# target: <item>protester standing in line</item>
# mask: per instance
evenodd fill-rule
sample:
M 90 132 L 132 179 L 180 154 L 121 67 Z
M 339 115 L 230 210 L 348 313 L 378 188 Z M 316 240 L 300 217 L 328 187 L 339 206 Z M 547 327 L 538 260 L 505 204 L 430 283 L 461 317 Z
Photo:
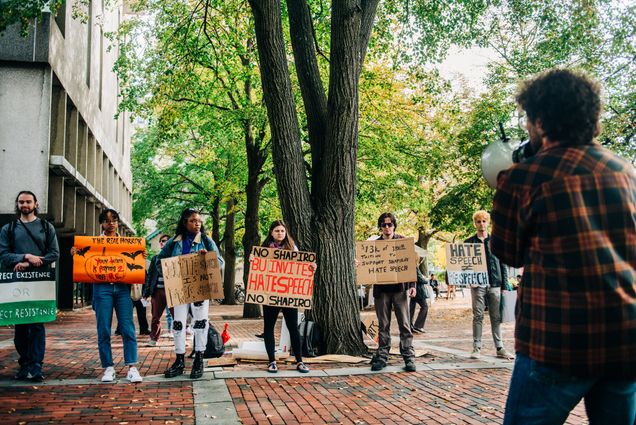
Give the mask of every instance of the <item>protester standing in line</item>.
M 511 380 L 503 424 L 561 424 L 583 397 L 590 424 L 632 425 L 636 423 L 636 174 L 632 165 L 593 140 L 600 133 L 601 87 L 584 74 L 563 69 L 554 69 L 541 74 L 523 84 L 515 100 L 525 112 L 531 155 L 499 175 L 493 209 L 492 251 L 510 266 L 524 268 L 521 284 L 517 288 L 518 297 L 515 336 L 517 356 Z
M 193 328 L 194 336 L 194 359 L 190 375 L 190 379 L 198 379 L 203 375 L 204 363 L 203 356 L 206 346 L 209 323 L 208 319 L 209 309 L 209 299 L 192 303 L 173 306 L 174 318 L 173 327 L 176 361 L 163 373 L 167 379 L 183 374 L 185 367 L 186 322 L 189 308 L 191 308 L 194 322 Z M 191 208 L 186 208 L 181 214 L 175 232 L 175 236 L 167 241 L 160 252 L 155 258 L 159 265 L 161 259 L 198 252 L 204 253 L 210 251 L 217 253 L 220 270 L 223 268 L 224 262 L 215 243 L 205 232 L 205 228 L 199 211 Z
M 412 333 L 425 333 L 424 328 L 429 308 L 427 300 L 428 297 L 426 293 L 426 286 L 428 282 L 418 267 L 417 269 L 416 296 L 410 299 L 410 324 Z M 417 318 L 415 318 L 415 311 L 418 304 L 420 308 Z
M 372 360 L 371 370 L 378 371 L 384 368 L 387 364 L 391 343 L 390 327 L 392 310 L 394 309 L 400 332 L 400 351 L 405 363 L 405 370 L 411 372 L 417 371 L 414 360 L 415 354 L 412 342 L 413 338 L 410 325 L 409 308 L 409 299 L 416 296 L 416 282 L 383 285 L 373 285 L 373 292 L 376 315 L 378 320 L 379 336 L 379 344 L 378 349 Z M 381 234 L 376 240 L 402 239 L 403 236 L 396 234 L 397 222 L 395 216 L 387 212 L 380 215 L 377 224 Z
M 101 365 L 104 370 L 101 382 L 113 382 L 116 377 L 116 373 L 112 356 L 111 339 L 113 308 L 117 316 L 118 328 L 123 339 L 124 359 L 125 363 L 128 367 L 127 378 L 131 383 L 139 383 L 143 380 L 136 366 L 138 361 L 137 342 L 133 318 L 133 306 L 130 294 L 131 290 L 131 284 L 111 282 L 93 283 L 93 306 L 96 316 L 98 340 L 98 347 Z M 118 212 L 112 209 L 105 209 L 99 214 L 99 219 L 102 229 L 101 237 L 119 237 L 118 228 L 120 216 Z M 74 246 L 71 250 L 71 255 L 75 255 L 78 249 Z
M 30 191 L 21 191 L 16 198 L 15 205 L 17 217 L 15 221 L 2 227 L 0 234 L 0 263 L 5 267 L 15 272 L 26 270 L 30 267 L 41 267 L 55 262 L 59 257 L 59 249 L 54 227 L 49 223 L 37 217 L 38 211 L 38 202 L 35 194 Z M 42 369 L 45 352 L 46 339 L 44 323 L 32 323 L 28 324 L 16 324 L 14 328 L 14 343 L 19 356 L 19 363 L 20 367 L 13 379 L 24 380 L 29 379 L 35 382 L 42 382 L 44 378 Z
M 506 266 L 490 251 L 490 237 L 488 233 L 488 228 L 490 221 L 490 216 L 488 212 L 481 210 L 473 213 L 473 222 L 477 231 L 475 235 L 465 240 L 464 242 L 482 245 L 485 252 L 488 278 L 488 284 L 483 287 L 476 286 L 471 288 L 473 319 L 473 347 L 470 358 L 476 359 L 480 358 L 482 343 L 481 339 L 482 335 L 484 312 L 487 302 L 491 326 L 492 335 L 496 350 L 497 357 L 513 360 L 514 356 L 504 348 L 501 333 L 501 290 L 506 284 L 508 275 Z
M 152 314 L 150 335 L 148 343 L 149 346 L 156 346 L 162 330 L 161 325 L 161 317 L 166 309 L 167 303 L 163 276 L 160 272 L 161 265 L 155 254 L 151 259 L 143 289 L 143 297 L 147 300 L 151 299 L 151 310 Z M 169 240 L 169 236 L 164 234 L 159 237 L 160 250 L 162 249 Z
M 280 312 L 282 311 L 290 336 L 292 348 L 297 363 L 295 368 L 302 373 L 309 373 L 309 368 L 303 363 L 302 356 L 302 349 L 300 335 L 298 328 L 298 309 L 296 308 L 263 305 L 263 310 L 264 326 L 263 335 L 265 346 L 269 361 L 267 370 L 271 373 L 276 373 L 278 369 L 275 357 L 275 343 L 274 328 Z M 261 247 L 299 251 L 293 239 L 288 233 L 286 225 L 283 220 L 275 220 L 269 227 L 268 235 L 262 243 Z M 254 258 L 250 255 L 250 262 Z

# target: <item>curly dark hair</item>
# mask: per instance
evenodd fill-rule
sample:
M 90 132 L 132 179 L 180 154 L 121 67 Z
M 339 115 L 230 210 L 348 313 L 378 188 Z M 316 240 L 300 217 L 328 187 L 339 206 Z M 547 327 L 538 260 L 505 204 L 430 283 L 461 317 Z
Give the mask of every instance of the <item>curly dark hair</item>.
M 389 212 L 385 212 L 380 215 L 377 222 L 378 229 L 382 230 L 382 224 L 384 223 L 385 219 L 385 218 L 389 218 L 393 224 L 395 231 L 397 228 L 397 222 L 396 218 L 393 214 Z
M 188 232 L 186 223 L 192 215 L 197 214 L 201 215 L 201 212 L 199 210 L 191 208 L 187 208 L 182 211 L 175 232 L 175 237 L 180 235 L 184 238 L 187 236 Z M 201 225 L 200 232 L 202 236 L 206 236 L 205 226 L 202 221 Z
M 540 119 L 541 127 L 548 139 L 570 145 L 589 144 L 600 132 L 599 118 L 601 113 L 600 85 L 582 72 L 565 69 L 551 69 L 523 83 L 516 97 L 516 101 L 526 113 L 529 120 L 533 123 Z

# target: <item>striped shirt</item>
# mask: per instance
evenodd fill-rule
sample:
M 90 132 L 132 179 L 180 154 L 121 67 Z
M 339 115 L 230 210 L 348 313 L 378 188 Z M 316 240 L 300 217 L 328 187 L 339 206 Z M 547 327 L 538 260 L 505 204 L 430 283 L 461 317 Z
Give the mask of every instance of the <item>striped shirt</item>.
M 633 166 L 597 144 L 566 146 L 552 142 L 544 144 L 538 154 L 500 174 L 493 206 L 491 249 L 505 264 L 525 268 L 518 294 L 516 330 L 516 350 L 534 360 L 573 375 L 636 378 L 636 177 Z

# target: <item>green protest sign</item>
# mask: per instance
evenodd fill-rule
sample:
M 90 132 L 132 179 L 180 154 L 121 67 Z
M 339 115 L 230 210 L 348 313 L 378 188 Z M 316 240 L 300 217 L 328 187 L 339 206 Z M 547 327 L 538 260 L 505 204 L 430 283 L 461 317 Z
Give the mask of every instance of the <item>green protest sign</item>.
M 11 325 L 54 321 L 56 317 L 56 292 L 55 269 L 49 266 L 30 268 L 24 271 L 14 272 L 0 272 L 0 325 Z

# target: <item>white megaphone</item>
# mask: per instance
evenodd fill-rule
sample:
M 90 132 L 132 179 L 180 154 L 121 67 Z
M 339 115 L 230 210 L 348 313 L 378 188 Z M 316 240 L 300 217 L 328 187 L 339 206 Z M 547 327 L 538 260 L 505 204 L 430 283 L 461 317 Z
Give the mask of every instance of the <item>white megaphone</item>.
M 497 177 L 500 172 L 506 170 L 512 165 L 532 155 L 531 146 L 528 141 L 522 142 L 514 147 L 509 138 L 505 134 L 502 123 L 499 123 L 501 138 L 498 140 L 488 145 L 481 155 L 481 168 L 482 174 L 491 188 L 496 188 L 497 182 Z

